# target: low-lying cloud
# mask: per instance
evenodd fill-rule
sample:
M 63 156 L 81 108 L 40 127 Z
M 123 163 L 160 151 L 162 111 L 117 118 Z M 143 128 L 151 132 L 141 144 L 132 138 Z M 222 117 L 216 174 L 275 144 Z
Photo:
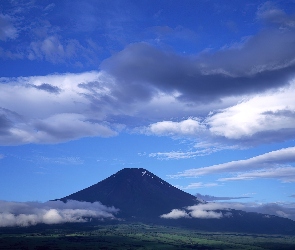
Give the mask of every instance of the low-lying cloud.
M 166 219 L 170 219 L 189 218 L 210 219 L 219 219 L 223 217 L 224 216 L 222 212 L 217 212 L 213 210 L 216 210 L 220 208 L 214 203 L 207 203 L 205 204 L 201 204 L 194 206 L 189 206 L 182 210 L 176 209 L 174 209 L 169 213 L 161 215 L 160 217 Z
M 30 226 L 42 223 L 47 224 L 52 224 L 86 222 L 93 218 L 98 219 L 115 219 L 115 214 L 120 210 L 113 207 L 108 207 L 103 205 L 99 202 L 94 202 L 94 203 L 69 200 L 66 204 L 61 201 L 51 201 L 43 203 L 33 202 L 16 202 L 0 201 L 0 227 L 15 227 L 13 226 L 23 227 Z
M 198 192 L 195 196 L 199 199 L 206 201 L 225 200 L 229 200 L 238 199 L 251 198 L 246 196 L 236 197 L 219 197 L 208 195 L 203 195 L 199 193 Z
M 160 217 L 166 219 L 192 218 L 207 219 L 217 219 L 224 218 L 232 216 L 231 211 L 232 209 L 245 211 L 246 212 L 254 212 L 263 214 L 268 215 L 272 215 L 290 219 L 295 221 L 295 203 L 269 203 L 263 204 L 252 202 L 254 203 L 222 202 L 208 202 L 210 203 L 199 204 L 194 206 L 190 206 L 183 209 L 174 209 L 169 213 L 161 215 Z

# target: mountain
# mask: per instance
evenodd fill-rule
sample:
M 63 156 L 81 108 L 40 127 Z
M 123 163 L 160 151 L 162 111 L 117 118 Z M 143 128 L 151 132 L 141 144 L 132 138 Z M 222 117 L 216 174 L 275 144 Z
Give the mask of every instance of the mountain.
M 92 202 L 99 201 L 103 204 L 109 206 L 113 206 L 120 209 L 118 216 L 122 218 L 146 218 L 154 217 L 159 218 L 160 215 L 168 213 L 173 209 L 194 205 L 199 203 L 198 199 L 194 196 L 176 188 L 147 170 L 140 168 L 125 168 L 102 181 L 78 192 L 65 197 L 59 200 L 65 201 L 68 200 L 74 200 Z
M 181 226 L 199 230 L 212 231 L 217 231 L 277 234 L 295 234 L 295 222 L 289 219 L 257 213 L 251 213 L 238 210 L 223 210 L 213 211 L 224 215 L 220 218 L 188 218 L 170 219 L 160 218 L 161 215 L 170 213 L 174 209 L 180 209 L 185 212 L 185 207 L 206 203 L 192 195 L 180 190 L 143 168 L 125 168 L 105 179 L 87 188 L 57 200 L 65 202 L 68 200 L 73 200 L 91 202 L 99 201 L 103 204 L 109 206 L 113 206 L 120 209 L 116 217 L 127 221 L 148 222 L 173 226 Z

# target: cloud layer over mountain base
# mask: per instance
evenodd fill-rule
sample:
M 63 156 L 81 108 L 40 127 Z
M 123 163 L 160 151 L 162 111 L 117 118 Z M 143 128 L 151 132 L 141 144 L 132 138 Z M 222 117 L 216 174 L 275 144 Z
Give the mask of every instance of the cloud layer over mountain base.
M 42 223 L 47 224 L 73 223 L 90 221 L 93 218 L 102 220 L 105 219 L 115 219 L 114 213 L 115 215 L 119 210 L 113 207 L 107 207 L 98 202 L 91 203 L 87 202 L 82 202 L 70 200 L 66 203 L 59 201 L 51 201 L 43 203 L 33 202 L 14 202 L 0 201 L 0 227 L 15 227 L 13 226 L 23 227 L 30 226 Z
M 263 214 L 268 215 L 272 215 L 290 219 L 295 221 L 295 203 L 287 204 L 281 204 L 273 203 L 263 204 L 253 203 L 223 202 L 217 203 L 208 203 L 191 206 L 185 208 L 181 210 L 179 209 L 174 209 L 169 213 L 161 215 L 160 217 L 166 219 L 192 218 L 207 219 L 218 219 L 232 216 L 231 211 L 232 209 L 241 210 L 247 212 L 254 212 Z

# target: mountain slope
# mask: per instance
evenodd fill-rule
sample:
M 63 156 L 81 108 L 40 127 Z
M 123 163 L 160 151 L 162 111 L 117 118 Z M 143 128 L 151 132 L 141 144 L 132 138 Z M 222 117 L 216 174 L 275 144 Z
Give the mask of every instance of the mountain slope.
M 99 201 L 103 204 L 109 206 L 113 206 L 120 209 L 119 217 L 130 218 L 137 218 L 158 217 L 163 214 L 169 212 L 173 209 L 198 204 L 199 202 L 195 197 L 174 187 L 150 172 L 142 168 L 125 168 L 102 181 L 85 189 L 60 199 L 61 201 L 72 200 L 85 201 L 90 202 Z

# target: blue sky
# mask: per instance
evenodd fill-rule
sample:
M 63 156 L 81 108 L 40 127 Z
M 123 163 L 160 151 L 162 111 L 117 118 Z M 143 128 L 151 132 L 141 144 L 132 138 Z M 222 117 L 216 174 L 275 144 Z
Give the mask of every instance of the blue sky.
M 136 167 L 145 168 L 188 193 L 230 198 L 247 197 L 238 201 L 259 204 L 280 204 L 294 207 L 295 189 L 295 14 L 295 1 L 290 1 L 181 1 L 7 1 L 0 1 L 0 201 L 46 201 L 68 195 L 100 181 L 123 168 Z

